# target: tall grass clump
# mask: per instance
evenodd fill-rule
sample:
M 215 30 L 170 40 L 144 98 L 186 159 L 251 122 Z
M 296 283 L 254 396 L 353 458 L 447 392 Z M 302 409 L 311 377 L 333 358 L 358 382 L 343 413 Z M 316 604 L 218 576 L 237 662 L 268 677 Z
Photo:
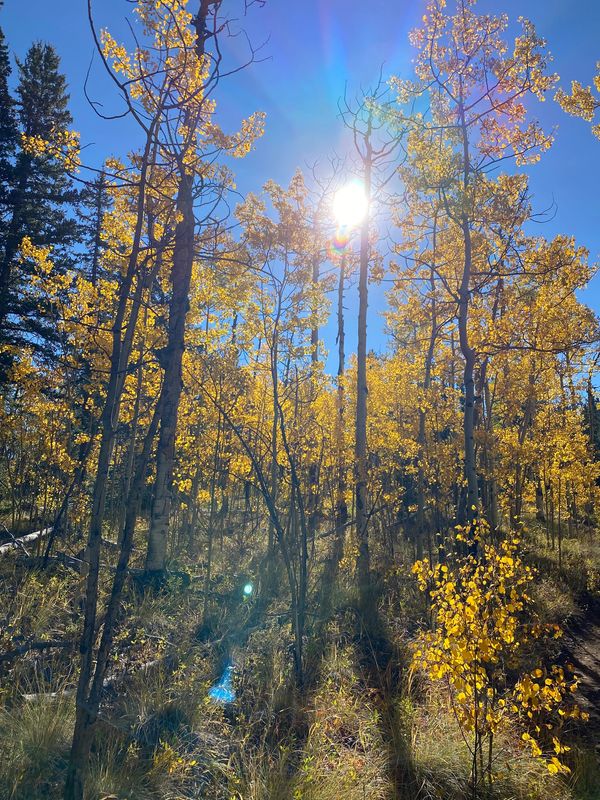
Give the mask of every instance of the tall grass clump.
M 0 709 L 0 797 L 4 800 L 32 800 L 38 798 L 55 796 L 62 783 L 64 769 L 68 758 L 74 719 L 74 705 L 72 697 L 41 698 L 33 702 L 27 702 L 15 709 Z

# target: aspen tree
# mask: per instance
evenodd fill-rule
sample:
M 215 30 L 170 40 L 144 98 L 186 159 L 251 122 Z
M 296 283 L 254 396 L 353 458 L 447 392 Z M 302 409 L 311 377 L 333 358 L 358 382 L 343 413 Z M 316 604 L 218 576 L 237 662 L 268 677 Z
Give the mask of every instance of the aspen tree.
M 378 106 L 385 104 L 387 89 L 380 80 L 370 92 L 365 92 L 353 103 L 345 96 L 340 105 L 342 120 L 351 133 L 357 164 L 357 172 L 366 200 L 366 209 L 360 224 L 360 247 L 358 289 L 358 307 L 355 436 L 355 519 L 358 548 L 356 566 L 361 612 L 367 625 L 374 612 L 374 598 L 371 574 L 369 539 L 368 456 L 367 427 L 368 415 L 367 340 L 367 314 L 370 271 L 373 266 L 375 254 L 372 239 L 374 232 L 372 217 L 384 186 L 394 174 L 389 165 L 393 163 L 398 146 L 398 136 L 389 133 L 385 118 L 379 112 Z
M 501 162 L 510 161 L 518 166 L 536 161 L 552 142 L 536 121 L 528 121 L 525 100 L 528 95 L 542 100 L 557 80 L 549 71 L 545 44 L 529 21 L 521 20 L 522 31 L 510 49 L 503 38 L 508 22 L 506 15 L 476 14 L 474 0 L 457 0 L 455 13 L 447 12 L 443 1 L 429 1 L 422 25 L 410 35 L 417 52 L 415 80 L 393 79 L 399 103 L 398 120 L 410 126 L 408 153 L 414 176 L 412 190 L 416 195 L 438 199 L 444 234 L 440 239 L 445 266 L 436 272 L 455 304 L 459 344 L 463 362 L 464 412 L 463 416 L 465 493 L 460 516 L 472 522 L 478 517 L 480 506 L 476 453 L 477 402 L 475 376 L 479 355 L 473 343 L 472 306 L 477 295 L 493 287 L 503 266 L 503 253 L 529 214 L 522 176 L 499 176 L 496 182 L 489 176 Z M 408 113 L 425 98 L 429 100 L 428 113 Z

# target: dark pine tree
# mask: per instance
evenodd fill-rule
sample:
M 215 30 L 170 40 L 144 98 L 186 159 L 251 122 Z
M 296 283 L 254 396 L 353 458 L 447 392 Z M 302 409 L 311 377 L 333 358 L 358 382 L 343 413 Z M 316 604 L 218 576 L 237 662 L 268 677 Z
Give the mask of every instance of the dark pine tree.
M 81 227 L 81 236 L 84 247 L 80 260 L 88 278 L 95 287 L 102 274 L 101 258 L 105 248 L 105 244 L 102 237 L 102 226 L 104 215 L 112 206 L 112 200 L 109 193 L 106 173 L 103 168 L 98 174 L 94 181 L 89 182 L 80 193 L 78 214 Z
M 0 27 L 0 251 L 1 253 L 7 237 L 9 223 L 11 218 L 11 207 L 10 200 L 15 156 L 18 136 L 14 101 L 9 92 L 8 84 L 11 73 L 10 59 L 3 31 Z M 0 347 L 0 375 L 4 374 L 9 364 L 9 359 L 6 352 Z M 0 277 L 0 296 L 6 290 Z M 0 11 L 3 4 L 0 0 Z
M 13 165 L 17 144 L 17 128 L 14 101 L 9 92 L 8 83 L 11 72 L 10 58 L 3 31 L 0 27 L 0 239 L 4 241 L 9 213 L 9 197 L 13 171 Z M 0 0 L 0 11 L 4 5 Z
M 52 259 L 58 270 L 66 270 L 73 262 L 73 249 L 78 233 L 78 225 L 71 212 L 78 195 L 61 161 L 50 154 L 33 155 L 18 147 L 11 173 L 7 201 L 7 220 L 0 247 L 0 344 L 27 345 L 34 348 L 42 356 L 51 357 L 56 341 L 55 329 L 50 308 L 40 307 L 39 302 L 32 302 L 25 291 L 30 277 L 28 266 L 19 260 L 19 248 L 24 236 L 28 236 L 35 245 L 52 248 Z M 20 133 L 50 141 L 55 132 L 67 129 L 72 121 L 67 105 L 68 97 L 65 77 L 59 71 L 60 59 L 53 47 L 37 41 L 30 48 L 23 62 L 17 61 L 19 76 L 16 105 Z

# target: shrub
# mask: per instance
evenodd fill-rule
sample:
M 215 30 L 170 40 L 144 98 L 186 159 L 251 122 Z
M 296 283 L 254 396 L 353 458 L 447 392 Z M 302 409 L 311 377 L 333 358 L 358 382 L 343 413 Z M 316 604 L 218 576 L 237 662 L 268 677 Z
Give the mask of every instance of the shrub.
M 559 733 L 563 721 L 570 717 L 586 717 L 568 698 L 578 685 L 576 679 L 570 679 L 563 668 L 556 665 L 527 669 L 533 641 L 547 637 L 557 637 L 562 633 L 556 625 L 541 624 L 535 617 L 528 591 L 535 575 L 518 554 L 520 542 L 518 538 L 506 539 L 497 546 L 485 541 L 486 530 L 481 525 L 474 536 L 479 543 L 479 552 L 457 558 L 452 564 L 438 564 L 432 567 L 427 561 L 417 562 L 413 568 L 421 589 L 430 595 L 434 629 L 421 635 L 414 650 L 414 665 L 423 668 L 431 680 L 446 683 L 454 713 L 466 739 L 470 743 L 472 784 L 475 789 L 484 782 L 490 785 L 494 781 L 493 756 L 494 738 L 501 726 L 519 721 L 525 729 L 522 736 L 534 757 L 544 759 L 549 773 L 566 773 L 570 771 L 560 758 L 568 748 L 561 743 Z M 466 539 L 466 531 L 458 528 L 458 539 Z

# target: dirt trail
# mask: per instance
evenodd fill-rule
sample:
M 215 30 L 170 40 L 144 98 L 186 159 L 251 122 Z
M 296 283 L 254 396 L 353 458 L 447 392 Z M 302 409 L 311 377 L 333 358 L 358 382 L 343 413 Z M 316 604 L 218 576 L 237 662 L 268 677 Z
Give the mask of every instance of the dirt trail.
M 572 663 L 581 683 L 575 696 L 581 708 L 590 714 L 590 720 L 587 729 L 590 736 L 594 738 L 596 744 L 600 747 L 600 599 L 586 594 L 582 599 L 581 610 L 565 628 L 564 651 L 567 661 Z

